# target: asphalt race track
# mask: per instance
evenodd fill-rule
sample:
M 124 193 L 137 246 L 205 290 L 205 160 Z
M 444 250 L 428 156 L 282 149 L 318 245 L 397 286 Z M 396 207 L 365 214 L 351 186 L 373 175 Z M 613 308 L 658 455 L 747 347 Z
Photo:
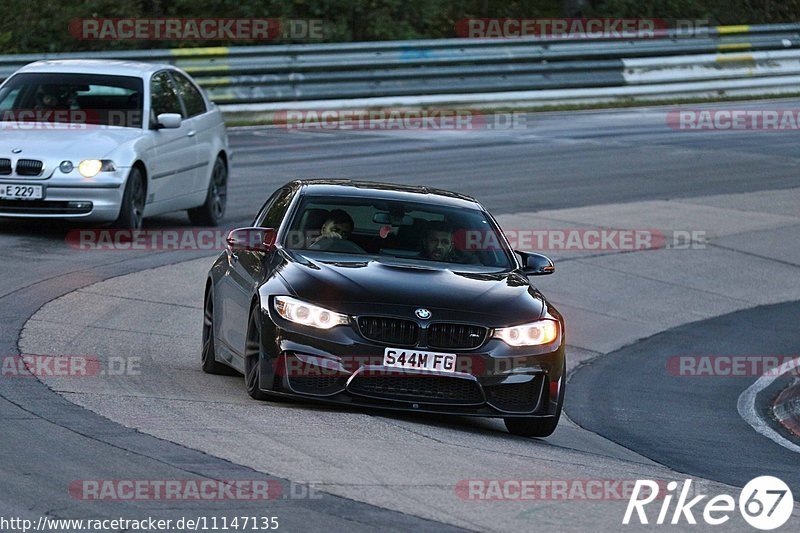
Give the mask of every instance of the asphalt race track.
M 752 381 L 752 377 L 693 376 L 689 379 L 664 372 L 670 358 L 676 354 L 698 353 L 698 346 L 706 354 L 733 354 L 747 356 L 766 354 L 796 354 L 799 344 L 796 334 L 800 311 L 800 303 L 792 302 L 742 311 L 672 329 L 598 359 L 573 376 L 569 411 L 574 420 L 584 427 L 618 442 L 678 471 L 691 473 L 739 486 L 759 475 L 772 475 L 781 478 L 796 492 L 800 487 L 800 471 L 787 467 L 797 461 L 797 454 L 765 439 L 750 428 L 735 410 L 727 409 Z M 752 326 L 754 317 L 767 326 L 768 335 L 755 335 Z M 685 442 L 708 441 L 708 446 L 686 447 Z M 614 383 L 611 387 L 600 389 L 591 383 Z M 716 384 L 707 384 L 707 380 L 718 380 Z
M 0 291 L 0 356 L 91 354 L 103 360 L 117 356 L 142 358 L 142 375 L 87 379 L 0 377 L 0 405 L 3 487 L 0 491 L 0 516 L 84 518 L 122 517 L 277 516 L 286 531 L 393 530 L 466 530 L 517 531 L 550 526 L 565 530 L 618 530 L 628 500 L 576 501 L 473 501 L 458 496 L 455 485 L 469 479 L 609 480 L 693 478 L 711 494 L 732 493 L 756 475 L 775 474 L 789 484 L 800 501 L 797 455 L 754 432 L 737 414 L 736 399 L 756 378 L 675 377 L 664 369 L 667 358 L 687 354 L 799 354 L 796 330 L 800 297 L 800 192 L 798 132 L 678 132 L 666 126 L 666 108 L 528 115 L 525 129 L 490 131 L 290 131 L 258 127 L 230 131 L 234 154 L 225 229 L 247 225 L 268 194 L 287 180 L 302 177 L 336 177 L 437 186 L 476 196 L 497 216 L 505 229 L 605 227 L 703 231 L 705 246 L 630 252 L 553 251 L 557 273 L 536 283 L 566 315 L 571 368 L 566 418 L 549 440 L 524 439 L 507 435 L 499 421 L 398 416 L 248 400 L 241 378 L 206 376 L 199 371 L 199 333 L 204 275 L 214 251 L 81 251 L 64 242 L 68 227 L 55 223 L 0 221 L 3 281 Z M 321 491 L 319 499 L 282 497 L 268 501 L 94 501 L 75 497 L 68 489 L 75 481 L 84 480 L 157 479 L 272 480 L 287 489 L 290 482 L 311 483 Z M 184 215 L 148 219 L 147 229 L 189 227 Z M 798 101 L 720 105 L 732 108 L 796 108 Z M 738 515 L 725 528 L 750 530 Z

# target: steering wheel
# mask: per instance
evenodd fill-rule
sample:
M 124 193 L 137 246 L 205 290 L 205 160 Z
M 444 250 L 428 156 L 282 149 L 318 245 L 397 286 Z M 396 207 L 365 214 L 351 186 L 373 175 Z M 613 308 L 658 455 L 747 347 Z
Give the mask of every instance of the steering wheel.
M 307 248 L 310 250 L 315 250 L 335 252 L 364 254 L 366 251 L 354 242 L 344 239 L 323 237 L 323 238 L 312 244 Z

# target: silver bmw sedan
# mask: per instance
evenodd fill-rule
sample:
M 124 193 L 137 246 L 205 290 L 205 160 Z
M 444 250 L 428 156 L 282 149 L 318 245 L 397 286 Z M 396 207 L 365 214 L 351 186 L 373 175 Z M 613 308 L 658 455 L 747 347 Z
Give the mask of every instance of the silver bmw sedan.
M 184 71 L 170 65 L 111 60 L 37 61 L 18 70 L 0 86 L 0 202 L 0 217 L 60 218 L 112 224 L 121 228 L 140 228 L 145 217 L 186 209 L 191 221 L 197 225 L 216 226 L 224 216 L 230 156 L 222 113 Z

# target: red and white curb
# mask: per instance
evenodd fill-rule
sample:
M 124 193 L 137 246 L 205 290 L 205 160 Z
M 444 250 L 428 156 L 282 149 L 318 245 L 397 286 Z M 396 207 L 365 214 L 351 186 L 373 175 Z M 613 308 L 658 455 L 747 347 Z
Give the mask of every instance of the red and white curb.
M 800 437 L 800 380 L 796 380 L 793 384 L 780 393 L 773 403 L 773 412 L 777 420 L 791 433 L 796 436 Z
M 737 404 L 737 408 L 740 415 L 753 429 L 783 447 L 796 452 L 800 453 L 800 446 L 788 440 L 774 429 L 768 423 L 757 411 L 755 401 L 758 394 L 769 386 L 780 376 L 795 369 L 800 367 L 800 356 L 782 364 L 777 370 L 773 369 L 769 372 L 763 375 L 740 395 Z M 800 389 L 796 384 L 785 392 L 795 389 L 792 404 L 795 413 L 785 419 L 793 418 L 795 424 L 800 421 Z M 789 406 L 786 402 L 783 406 Z

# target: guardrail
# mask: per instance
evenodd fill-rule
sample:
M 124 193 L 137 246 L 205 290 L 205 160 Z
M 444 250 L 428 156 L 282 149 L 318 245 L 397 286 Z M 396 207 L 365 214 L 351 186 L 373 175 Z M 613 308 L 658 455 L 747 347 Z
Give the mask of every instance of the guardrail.
M 108 58 L 172 63 L 192 74 L 216 103 L 229 113 L 269 112 L 288 108 L 412 106 L 427 105 L 473 105 L 504 107 L 546 105 L 555 103 L 670 98 L 689 96 L 800 92 L 800 24 L 712 27 L 689 32 L 663 31 L 652 36 L 633 39 L 552 38 L 454 39 L 353 43 L 223 47 L 0 56 L 0 78 L 5 78 L 27 62 L 43 59 Z

